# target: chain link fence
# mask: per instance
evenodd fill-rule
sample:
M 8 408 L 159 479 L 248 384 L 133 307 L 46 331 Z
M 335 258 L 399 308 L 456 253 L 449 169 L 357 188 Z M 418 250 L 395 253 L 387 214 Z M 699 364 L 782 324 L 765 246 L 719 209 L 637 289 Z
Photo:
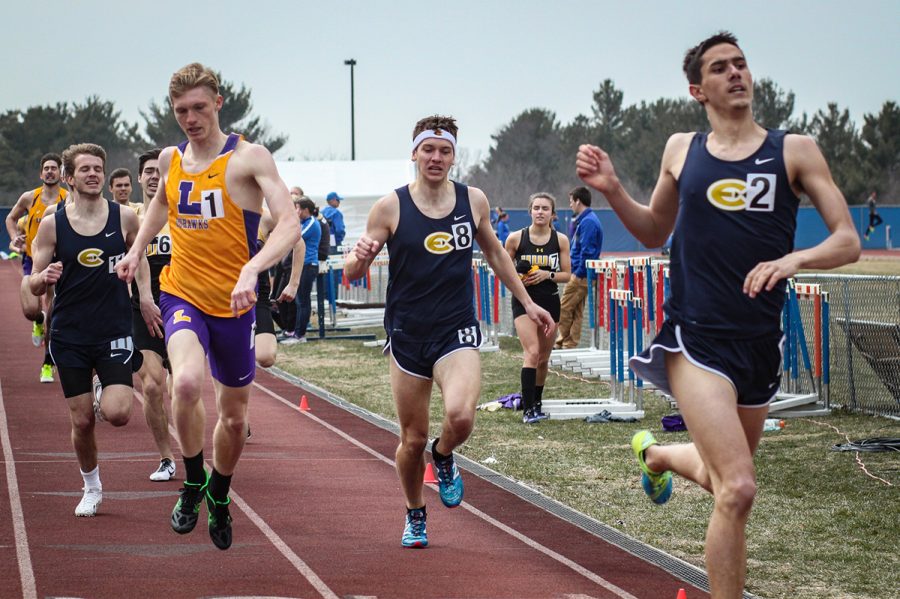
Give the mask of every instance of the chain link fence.
M 831 407 L 840 407 L 854 411 L 896 417 L 900 417 L 900 276 L 886 276 L 818 274 L 801 274 L 794 278 L 799 283 L 817 284 L 829 295 L 830 359 L 830 393 Z M 812 309 L 801 302 L 801 312 L 805 330 L 812 331 Z M 808 345 L 811 336 L 807 335 Z

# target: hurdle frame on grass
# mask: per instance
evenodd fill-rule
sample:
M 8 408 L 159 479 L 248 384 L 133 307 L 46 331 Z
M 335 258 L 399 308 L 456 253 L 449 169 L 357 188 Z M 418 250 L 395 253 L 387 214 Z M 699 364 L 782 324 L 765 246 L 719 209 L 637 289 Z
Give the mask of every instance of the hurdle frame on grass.
M 806 403 L 821 402 L 826 411 L 830 409 L 830 304 L 828 292 L 822 290 L 820 284 L 800 283 L 791 278 L 787 282 L 785 304 L 782 311 L 782 321 L 785 338 L 782 360 L 782 382 L 781 389 L 775 400 L 770 406 L 770 411 L 777 411 L 794 407 L 802 400 Z M 809 302 L 812 310 L 813 354 L 811 360 L 801 310 L 801 302 Z M 811 393 L 802 393 L 800 379 L 802 360 L 802 368 L 809 377 Z

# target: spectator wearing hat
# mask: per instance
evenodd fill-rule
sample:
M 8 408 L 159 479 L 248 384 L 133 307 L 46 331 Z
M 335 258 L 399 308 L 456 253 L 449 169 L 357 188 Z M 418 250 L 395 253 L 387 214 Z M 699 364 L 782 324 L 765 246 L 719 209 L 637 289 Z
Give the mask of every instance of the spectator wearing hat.
M 323 209 L 322 213 L 330 228 L 331 236 L 331 252 L 335 254 L 338 246 L 342 245 L 343 240 L 346 232 L 342 212 L 338 209 L 343 198 L 336 192 L 330 192 L 326 198 L 328 206 Z

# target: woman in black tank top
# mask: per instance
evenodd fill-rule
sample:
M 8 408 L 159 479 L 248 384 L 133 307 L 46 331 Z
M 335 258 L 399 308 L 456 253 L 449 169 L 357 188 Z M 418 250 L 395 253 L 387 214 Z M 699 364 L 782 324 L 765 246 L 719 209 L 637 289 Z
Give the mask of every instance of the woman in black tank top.
M 567 282 L 571 276 L 570 249 L 568 238 L 555 230 L 552 226 L 555 209 L 555 199 L 550 193 L 536 193 L 531 196 L 529 203 L 530 226 L 514 232 L 507 239 L 505 248 L 514 262 L 527 291 L 534 301 L 550 313 L 555 323 L 559 323 L 560 307 L 558 284 Z M 521 371 L 522 398 L 524 411 L 523 423 L 534 423 L 546 418 L 541 409 L 541 400 L 548 367 L 549 358 L 556 335 L 556 326 L 545 336 L 540 333 L 536 324 L 527 317 L 521 304 L 513 297 L 512 304 L 515 328 L 524 352 L 523 367 Z

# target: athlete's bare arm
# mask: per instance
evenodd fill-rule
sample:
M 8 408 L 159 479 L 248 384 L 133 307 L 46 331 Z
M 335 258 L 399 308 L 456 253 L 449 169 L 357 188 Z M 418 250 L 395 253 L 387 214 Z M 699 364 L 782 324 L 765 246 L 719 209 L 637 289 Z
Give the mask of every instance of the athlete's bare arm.
M 32 254 L 33 262 L 33 269 L 29 279 L 29 286 L 33 295 L 40 296 L 46 292 L 48 287 L 56 283 L 61 275 L 63 266 L 59 261 L 51 263 L 55 250 L 56 237 L 55 214 L 42 219 L 38 229 Z
M 166 178 L 174 148 L 168 147 L 162 151 L 159 157 L 160 181 L 156 193 L 144 213 L 139 229 L 127 254 L 115 267 L 119 278 L 131 283 L 139 266 L 141 256 L 145 253 L 147 245 L 158 233 L 166 223 L 168 216 L 168 203 L 165 190 Z
M 525 309 L 528 317 L 539 326 L 545 336 L 555 324 L 547 311 L 535 304 L 527 292 L 515 269 L 514 263 L 509 254 L 504 250 L 490 225 L 490 208 L 487 198 L 480 189 L 468 187 L 470 203 L 477 231 L 475 238 L 486 260 L 500 280 L 509 288 Z
M 287 283 L 276 301 L 281 302 L 288 302 L 293 300 L 296 296 L 305 257 L 306 246 L 305 241 L 301 235 L 293 249 L 291 272 L 288 283 Z
M 16 224 L 19 219 L 28 212 L 28 208 L 33 201 L 33 190 L 22 194 L 8 214 L 5 220 L 5 223 L 10 240 L 9 248 L 15 252 L 23 252 L 25 245 L 26 234 L 17 232 Z
M 659 178 L 652 194 L 649 206 L 644 206 L 633 199 L 624 188 L 617 176 L 609 155 L 598 147 L 591 145 L 580 145 L 576 161 L 576 172 L 585 183 L 603 194 L 629 232 L 647 247 L 662 247 L 674 227 L 678 206 L 677 180 L 693 133 L 678 133 L 670 137 L 664 150 Z
M 293 209 L 289 191 L 277 171 L 274 160 L 268 150 L 262 146 L 254 144 L 241 145 L 232 160 L 237 162 L 238 172 L 246 170 L 265 199 L 275 225 L 264 246 L 242 269 L 240 275 L 231 295 L 231 306 L 235 316 L 256 303 L 256 287 L 259 273 L 271 266 L 288 252 L 301 234 L 298 216 Z M 262 208 L 261 202 L 258 209 Z
M 395 230 L 399 221 L 399 199 L 395 191 L 378 200 L 370 210 L 367 220 L 366 230 L 345 260 L 344 271 L 349 280 L 355 280 L 365 275 L 369 267 Z
M 830 232 L 829 236 L 816 246 L 793 252 L 776 261 L 760 263 L 746 276 L 743 291 L 754 298 L 762 289 L 771 290 L 779 280 L 791 277 L 801 269 L 828 269 L 857 261 L 860 253 L 860 241 L 843 195 L 834 182 L 825 159 L 814 140 L 804 135 L 789 134 L 785 137 L 784 155 L 787 174 L 796 195 L 806 194 L 818 210 Z

